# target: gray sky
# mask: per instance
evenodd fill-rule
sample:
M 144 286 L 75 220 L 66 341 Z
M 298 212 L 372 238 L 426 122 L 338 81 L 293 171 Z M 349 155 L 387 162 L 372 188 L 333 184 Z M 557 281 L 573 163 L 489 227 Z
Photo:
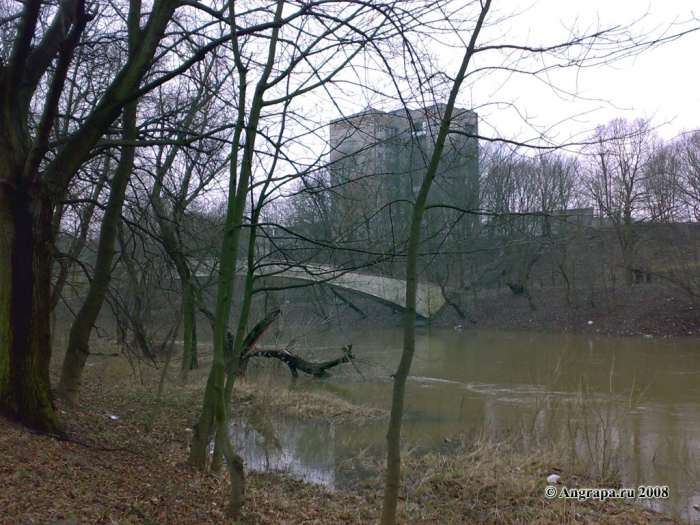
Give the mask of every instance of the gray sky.
M 587 131 L 616 117 L 632 119 L 639 117 L 652 118 L 661 136 L 668 140 L 683 130 L 700 128 L 700 30 L 675 41 L 607 66 L 555 72 L 550 76 L 552 84 L 579 95 L 574 99 L 558 93 L 544 83 L 531 78 L 509 78 L 496 74 L 475 83 L 465 95 L 477 107 L 482 119 L 482 133 L 494 132 L 489 126 L 498 129 L 500 135 L 525 139 L 536 135 L 536 130 L 546 130 L 560 140 Z M 501 41 L 510 41 L 535 45 L 562 41 L 575 23 L 582 29 L 626 25 L 637 21 L 636 33 L 650 32 L 658 37 L 665 28 L 669 34 L 691 28 L 691 24 L 681 25 L 695 15 L 700 20 L 700 2 L 696 0 L 587 0 L 583 2 L 568 0 L 542 0 L 524 2 L 520 0 L 495 0 L 494 5 L 504 13 L 520 13 L 490 29 L 487 35 Z M 495 101 L 514 102 L 514 108 L 485 106 Z M 526 117 L 533 129 L 517 113 Z M 559 123 L 553 130 L 549 127 Z

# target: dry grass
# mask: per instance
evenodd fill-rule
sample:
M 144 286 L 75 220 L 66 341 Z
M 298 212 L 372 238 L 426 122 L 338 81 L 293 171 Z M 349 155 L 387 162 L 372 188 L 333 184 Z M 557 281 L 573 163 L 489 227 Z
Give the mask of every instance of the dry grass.
M 187 389 L 176 386 L 175 378 L 169 384 L 160 417 L 151 435 L 142 431 L 152 404 L 158 375 L 148 368 L 137 374 L 122 357 L 93 357 L 86 373 L 82 407 L 57 406 L 75 442 L 63 442 L 33 434 L 0 419 L 0 523 L 59 524 L 97 523 L 140 524 L 226 524 L 223 508 L 226 500 L 228 480 L 195 470 L 186 465 L 190 427 L 198 411 L 206 371 L 195 372 Z M 529 454 L 519 449 L 516 440 L 498 443 L 483 438 L 450 445 L 443 453 L 421 451 L 415 447 L 404 452 L 404 486 L 398 516 L 401 524 L 593 524 L 677 524 L 683 522 L 621 501 L 585 502 L 544 498 L 546 476 L 556 471 L 568 487 L 599 487 L 594 480 L 579 477 L 557 462 L 556 455 Z M 294 524 L 377 524 L 381 507 L 382 460 L 370 454 L 361 459 L 371 475 L 356 490 L 338 491 L 299 482 L 284 475 L 249 473 L 243 523 L 251 525 Z M 247 384 L 242 387 L 237 406 L 256 411 L 261 407 L 290 416 L 344 418 L 383 417 L 381 413 L 363 409 L 316 394 L 291 391 L 268 384 L 263 386 Z
M 556 461 L 556 456 L 522 452 L 514 441 L 500 443 L 479 440 L 459 446 L 448 453 L 408 454 L 405 460 L 404 474 L 405 492 L 404 514 L 412 517 L 408 523 L 552 524 L 556 523 L 597 524 L 624 524 L 681 523 L 674 518 L 666 517 L 628 502 L 617 500 L 580 502 L 575 500 L 547 499 L 544 495 L 548 475 L 555 473 L 561 476 L 559 487 L 612 487 L 586 477 L 578 476 Z
M 378 420 L 388 420 L 389 415 L 388 411 L 370 406 L 358 406 L 341 399 L 320 393 L 310 392 L 303 389 L 291 389 L 280 385 L 273 376 L 268 376 L 259 377 L 256 381 L 244 380 L 236 384 L 236 393 L 238 400 L 236 409 L 248 413 L 252 411 L 261 414 L 304 420 L 331 420 L 342 423 L 350 422 L 357 425 L 361 425 Z
M 287 386 L 286 382 L 279 382 L 279 375 L 264 373 L 253 380 L 245 378 L 236 382 L 232 406 L 233 414 L 243 416 L 253 413 L 279 417 L 307 420 L 320 420 L 359 424 L 380 420 L 388 420 L 388 411 L 370 406 L 359 406 L 334 396 Z M 152 364 L 128 359 L 121 355 L 114 357 L 115 347 L 101 344 L 99 348 L 100 355 L 91 357 L 85 370 L 85 383 L 90 384 L 100 384 L 104 390 L 134 402 L 153 401 L 157 387 L 160 370 L 155 369 Z M 200 368 L 189 372 L 187 384 L 181 383 L 179 363 L 173 360 L 168 373 L 163 404 L 168 405 L 188 403 L 200 404 L 211 363 L 211 359 L 200 359 Z M 57 379 L 58 367 L 54 371 Z

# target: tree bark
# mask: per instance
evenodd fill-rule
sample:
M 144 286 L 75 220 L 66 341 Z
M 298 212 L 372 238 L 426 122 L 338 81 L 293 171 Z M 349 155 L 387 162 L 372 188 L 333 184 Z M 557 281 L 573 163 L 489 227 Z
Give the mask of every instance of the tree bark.
M 18 177 L 9 177 L 0 167 L 0 277 L 0 413 L 38 431 L 60 435 L 64 432 L 55 412 L 49 381 L 51 278 L 53 240 L 51 236 L 53 208 L 50 200 L 35 183 L 31 185 Z M 1 147 L 0 156 L 10 160 L 14 155 Z M 13 186 L 11 179 L 19 182 Z

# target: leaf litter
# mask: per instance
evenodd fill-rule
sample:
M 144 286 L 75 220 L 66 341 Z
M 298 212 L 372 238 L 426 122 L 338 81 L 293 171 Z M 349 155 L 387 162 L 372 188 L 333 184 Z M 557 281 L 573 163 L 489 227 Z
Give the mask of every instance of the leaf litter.
M 187 464 L 189 444 L 201 401 L 206 370 L 205 364 L 183 389 L 173 378 L 162 404 L 161 414 L 150 434 L 144 430 L 153 403 L 157 372 L 148 370 L 134 379 L 120 358 L 101 361 L 101 366 L 86 368 L 80 407 L 55 402 L 71 440 L 65 441 L 33 433 L 0 417 L 0 524 L 76 525 L 81 524 L 227 524 L 226 507 L 229 483 L 227 476 L 200 471 Z M 408 451 L 404 455 L 404 484 L 399 507 L 399 523 L 406 524 L 512 524 L 579 523 L 673 525 L 683 521 L 623 501 L 585 502 L 546 499 L 543 492 L 547 475 L 554 467 L 565 482 L 575 480 L 579 486 L 593 486 L 594 481 L 572 475 L 550 458 L 516 452 L 509 446 L 482 441 L 464 442 L 454 439 L 445 453 Z M 382 499 L 382 463 L 379 459 L 372 467 L 374 474 L 352 489 L 337 490 L 298 481 L 282 473 L 247 472 L 246 500 L 241 523 L 252 525 L 319 525 L 372 524 L 379 522 Z M 385 418 L 385 410 L 353 410 L 332 402 L 321 403 L 303 392 L 296 398 L 291 394 L 282 402 L 271 403 L 244 385 L 234 402 L 233 411 L 262 405 L 277 407 L 287 418 L 305 412 L 304 403 L 312 405 L 314 417 Z M 324 415 L 317 406 L 329 405 L 329 414 Z M 283 403 L 294 408 L 285 414 Z

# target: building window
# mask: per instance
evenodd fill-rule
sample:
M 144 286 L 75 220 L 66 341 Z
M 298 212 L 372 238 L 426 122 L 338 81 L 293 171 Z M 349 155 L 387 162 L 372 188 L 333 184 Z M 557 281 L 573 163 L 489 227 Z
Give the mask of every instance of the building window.
M 427 131 L 427 122 L 425 121 L 418 121 L 414 123 L 413 135 L 416 136 L 425 136 Z

